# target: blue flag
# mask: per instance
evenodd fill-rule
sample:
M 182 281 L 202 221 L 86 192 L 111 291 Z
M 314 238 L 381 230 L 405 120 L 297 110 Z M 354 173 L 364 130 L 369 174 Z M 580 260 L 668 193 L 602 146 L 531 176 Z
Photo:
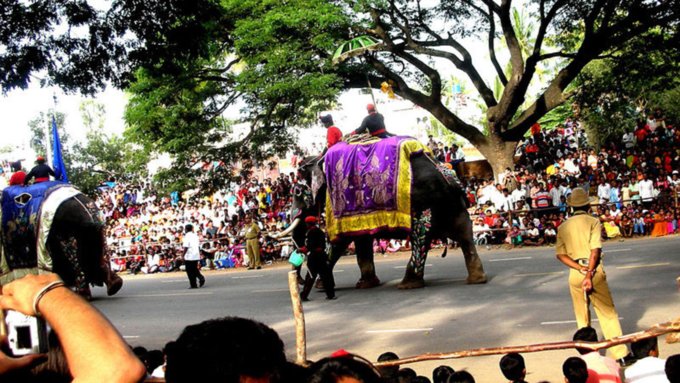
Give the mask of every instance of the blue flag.
M 52 163 L 53 165 L 53 169 L 56 175 L 57 180 L 68 182 L 65 166 L 63 160 L 61 145 L 58 133 L 56 121 L 53 115 L 52 128 L 53 132 L 53 144 L 52 142 L 53 159 Z

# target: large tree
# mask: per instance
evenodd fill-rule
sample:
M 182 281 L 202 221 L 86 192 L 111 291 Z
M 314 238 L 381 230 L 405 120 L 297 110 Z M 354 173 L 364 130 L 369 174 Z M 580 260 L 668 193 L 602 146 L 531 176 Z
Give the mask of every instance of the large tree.
M 290 126 L 304 124 L 315 110 L 323 109 L 342 89 L 364 87 L 366 72 L 372 87 L 379 88 L 385 80 L 391 81 L 395 93 L 430 112 L 443 126 L 467 139 L 487 157 L 496 172 L 510 165 L 516 145 L 532 124 L 579 92 L 572 83 L 588 64 L 604 57 L 614 57 L 633 40 L 644 39 L 647 32 L 658 27 L 661 33 L 675 35 L 680 17 L 680 0 L 532 0 L 523 2 L 534 20 L 522 27 L 516 23 L 527 21 L 513 17 L 513 0 L 456 0 L 425 2 L 418 0 L 335 0 L 277 1 L 235 0 L 169 1 L 113 0 L 111 10 L 92 12 L 86 1 L 50 0 L 51 5 L 35 15 L 47 20 L 43 24 L 27 23 L 16 31 L 8 27 L 0 31 L 0 42 L 12 41 L 2 57 L 11 68 L 4 67 L 0 78 L 5 89 L 21 85 L 33 69 L 48 69 L 47 82 L 89 90 L 101 79 L 110 79 L 125 87 L 135 73 L 136 82 L 128 115 L 132 130 L 127 136 L 145 145 L 147 150 L 168 151 L 175 157 L 174 178 L 181 179 L 185 175 L 207 187 L 234 174 L 225 166 L 221 173 L 184 172 L 200 161 L 229 161 L 252 156 L 257 160 L 283 151 L 293 143 Z M 486 108 L 487 129 L 483 130 L 460 117 L 446 106 L 443 96 L 443 78 L 453 72 L 468 79 Z M 382 41 L 383 50 L 363 54 L 364 61 L 352 60 L 334 68 L 329 62 L 335 48 L 344 40 L 360 34 L 369 34 Z M 56 44 L 46 37 L 56 21 L 90 27 L 84 40 L 71 41 L 71 34 L 63 34 L 65 43 L 56 45 L 59 56 L 43 48 L 35 66 L 29 51 Z M 248 124 L 247 134 L 239 140 L 223 133 L 225 110 L 236 107 L 242 110 L 238 120 Z M 482 46 L 502 88 L 499 96 L 493 94 L 493 79 L 485 78 L 472 48 Z M 557 61 L 556 74 L 545 83 L 538 95 L 531 94 L 540 64 Z M 13 10 L 28 12 L 36 4 L 13 0 Z M 81 77 L 71 63 L 88 63 Z M 24 29 L 42 38 L 30 40 Z M 547 40 L 556 50 L 546 52 Z M 502 41 L 504 55 L 497 54 Z M 533 33 L 525 26 L 533 23 Z M 509 76 L 503 71 L 509 63 Z

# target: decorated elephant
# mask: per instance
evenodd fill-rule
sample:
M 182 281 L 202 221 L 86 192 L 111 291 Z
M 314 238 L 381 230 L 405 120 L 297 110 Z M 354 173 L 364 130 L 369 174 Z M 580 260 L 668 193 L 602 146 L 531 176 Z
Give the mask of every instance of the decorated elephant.
M 4 284 L 30 273 L 53 272 L 59 275 L 68 286 L 74 287 L 77 292 L 88 299 L 91 297 L 90 284 L 99 286 L 106 285 L 108 295 L 113 295 L 119 291 L 123 283 L 122 279 L 111 270 L 105 258 L 106 242 L 104 235 L 104 224 L 95 203 L 77 189 L 66 183 L 54 181 L 38 183 L 28 187 L 12 186 L 3 190 L 1 199 L 0 254 L 0 283 Z
M 437 163 L 427 148 L 414 139 L 407 137 L 394 137 L 378 141 L 371 139 L 350 144 L 343 142 L 336 144 L 322 157 L 308 157 L 301 162 L 298 168 L 299 182 L 293 186 L 292 223 L 280 236 L 290 235 L 298 246 L 303 246 L 306 229 L 300 222 L 310 215 L 319 216 L 325 211 L 326 229 L 332 245 L 330 255 L 332 267 L 353 241 L 361 274 L 356 288 L 366 288 L 380 285 L 374 267 L 373 240 L 379 238 L 410 239 L 412 253 L 403 279 L 399 285 L 400 290 L 424 287 L 424 269 L 427 255 L 433 241 L 439 239 L 452 239 L 458 243 L 463 251 L 468 272 L 467 284 L 485 283 L 487 278 L 473 241 L 471 221 L 467 210 L 469 203 L 453 171 Z

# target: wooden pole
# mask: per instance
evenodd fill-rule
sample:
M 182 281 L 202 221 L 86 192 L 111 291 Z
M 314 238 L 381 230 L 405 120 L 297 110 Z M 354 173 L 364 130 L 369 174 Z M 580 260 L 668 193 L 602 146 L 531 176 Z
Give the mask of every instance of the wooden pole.
M 575 341 L 539 344 L 523 346 L 517 346 L 460 351 L 447 353 L 430 353 L 422 355 L 395 360 L 374 363 L 374 367 L 387 367 L 425 361 L 436 360 L 458 359 L 467 357 L 497 355 L 512 353 L 530 353 L 543 351 L 560 350 L 574 348 L 580 348 L 594 351 L 622 344 L 635 342 L 644 339 L 655 337 L 670 333 L 665 342 L 672 343 L 679 341 L 678 333 L 680 333 L 680 317 L 674 322 L 670 322 L 654 325 L 648 330 L 613 338 L 599 342 L 591 342 Z
M 304 312 L 303 313 L 302 302 L 300 296 L 299 286 L 297 282 L 297 273 L 294 269 L 293 271 L 288 272 L 288 281 L 295 320 L 296 334 L 297 364 L 304 366 L 308 365 L 306 351 L 306 334 Z
M 585 314 L 585 322 L 587 327 L 591 327 L 591 318 L 589 304 L 589 297 L 588 292 L 584 290 L 583 292 L 584 294 Z

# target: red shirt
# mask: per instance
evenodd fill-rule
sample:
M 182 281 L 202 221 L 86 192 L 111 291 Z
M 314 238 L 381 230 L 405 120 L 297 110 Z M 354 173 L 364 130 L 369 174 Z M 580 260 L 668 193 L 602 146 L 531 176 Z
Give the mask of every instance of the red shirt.
M 336 127 L 332 126 L 327 129 L 327 147 L 329 148 L 331 147 L 338 142 L 339 142 L 342 136 L 342 132 Z
M 23 185 L 26 175 L 23 171 L 20 171 L 13 174 L 10 180 L 10 186 L 19 185 Z
M 534 135 L 539 134 L 541 130 L 541 127 L 539 123 L 536 123 L 531 126 L 531 134 Z

